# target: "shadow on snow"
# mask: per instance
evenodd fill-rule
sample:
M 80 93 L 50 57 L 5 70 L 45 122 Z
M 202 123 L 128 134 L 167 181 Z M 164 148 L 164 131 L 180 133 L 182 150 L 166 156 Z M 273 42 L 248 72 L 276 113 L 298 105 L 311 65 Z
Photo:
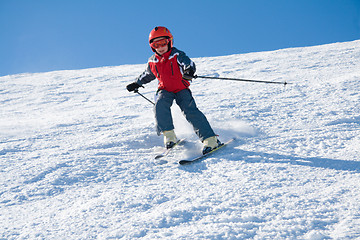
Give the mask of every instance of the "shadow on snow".
M 240 150 L 239 151 L 239 159 L 229 159 L 235 161 L 239 160 L 243 160 L 246 162 L 253 162 L 276 163 L 289 163 L 293 165 L 307 166 L 320 168 L 331 169 L 341 171 L 351 171 L 360 172 L 360 161 L 340 160 L 327 158 L 317 157 L 300 157 L 289 155 L 278 154 L 272 153 L 270 154 L 268 153 Z

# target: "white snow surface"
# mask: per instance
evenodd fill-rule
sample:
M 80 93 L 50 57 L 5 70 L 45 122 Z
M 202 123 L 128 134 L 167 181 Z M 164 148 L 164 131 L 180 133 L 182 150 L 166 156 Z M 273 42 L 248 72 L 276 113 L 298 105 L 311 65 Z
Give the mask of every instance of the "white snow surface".
M 176 105 L 172 107 L 178 137 L 187 139 L 186 145 L 180 146 L 164 161 L 155 160 L 154 156 L 162 150 L 163 139 L 155 133 L 153 106 L 139 95 L 127 91 L 125 87 L 143 72 L 146 64 L 13 75 L 0 77 L 0 239 L 283 239 L 360 239 L 360 40 L 309 47 L 216 57 L 194 58 L 198 75 L 287 82 L 292 84 L 283 85 L 202 79 L 198 78 L 193 81 L 191 88 L 198 107 L 202 110 L 222 141 L 237 137 L 236 141 L 207 159 L 192 165 L 180 166 L 178 160 L 198 156 L 202 145 Z M 154 81 L 139 91 L 152 100 L 158 83 Z

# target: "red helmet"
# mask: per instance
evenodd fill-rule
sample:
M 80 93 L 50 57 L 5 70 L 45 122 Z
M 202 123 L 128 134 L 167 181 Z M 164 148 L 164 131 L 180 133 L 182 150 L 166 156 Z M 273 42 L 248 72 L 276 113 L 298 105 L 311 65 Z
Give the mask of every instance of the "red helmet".
M 165 37 L 169 39 L 169 48 L 172 48 L 173 44 L 173 36 L 170 32 L 166 27 L 165 27 L 160 26 L 156 27 L 150 32 L 149 37 L 149 44 L 151 44 L 154 39 L 161 37 Z M 153 50 L 154 52 L 154 49 Z

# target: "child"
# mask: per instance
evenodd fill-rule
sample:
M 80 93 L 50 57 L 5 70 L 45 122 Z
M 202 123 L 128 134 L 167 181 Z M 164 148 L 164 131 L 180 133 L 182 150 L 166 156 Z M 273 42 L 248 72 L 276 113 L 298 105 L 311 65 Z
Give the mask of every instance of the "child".
M 137 79 L 134 83 L 127 85 L 127 91 L 135 91 L 144 84 L 151 82 L 156 78 L 158 79 L 158 96 L 155 105 L 155 114 L 156 124 L 158 135 L 163 132 L 164 138 L 164 143 L 167 149 L 173 147 L 177 141 L 174 129 L 173 121 L 170 108 L 175 100 L 188 121 L 193 127 L 197 135 L 204 145 L 203 154 L 207 153 L 221 144 L 205 116 L 197 107 L 191 92 L 189 88 L 190 82 L 193 78 L 196 70 L 194 62 L 183 52 L 173 47 L 173 36 L 167 28 L 159 26 L 154 28 L 150 33 L 149 38 L 149 43 L 152 50 L 155 54 L 149 58 L 147 68 Z

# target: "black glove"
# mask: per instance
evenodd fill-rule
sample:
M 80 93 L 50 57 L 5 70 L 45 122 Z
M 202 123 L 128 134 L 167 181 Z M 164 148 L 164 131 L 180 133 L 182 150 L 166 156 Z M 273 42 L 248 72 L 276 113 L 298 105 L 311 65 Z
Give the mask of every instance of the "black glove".
M 181 77 L 185 80 L 190 81 L 194 78 L 194 75 L 195 71 L 190 66 L 188 67 L 184 70 L 183 77 Z
M 135 91 L 138 90 L 139 87 L 141 87 L 138 83 L 134 82 L 135 83 L 132 83 L 128 85 L 126 86 L 128 87 L 126 87 L 129 92 Z

